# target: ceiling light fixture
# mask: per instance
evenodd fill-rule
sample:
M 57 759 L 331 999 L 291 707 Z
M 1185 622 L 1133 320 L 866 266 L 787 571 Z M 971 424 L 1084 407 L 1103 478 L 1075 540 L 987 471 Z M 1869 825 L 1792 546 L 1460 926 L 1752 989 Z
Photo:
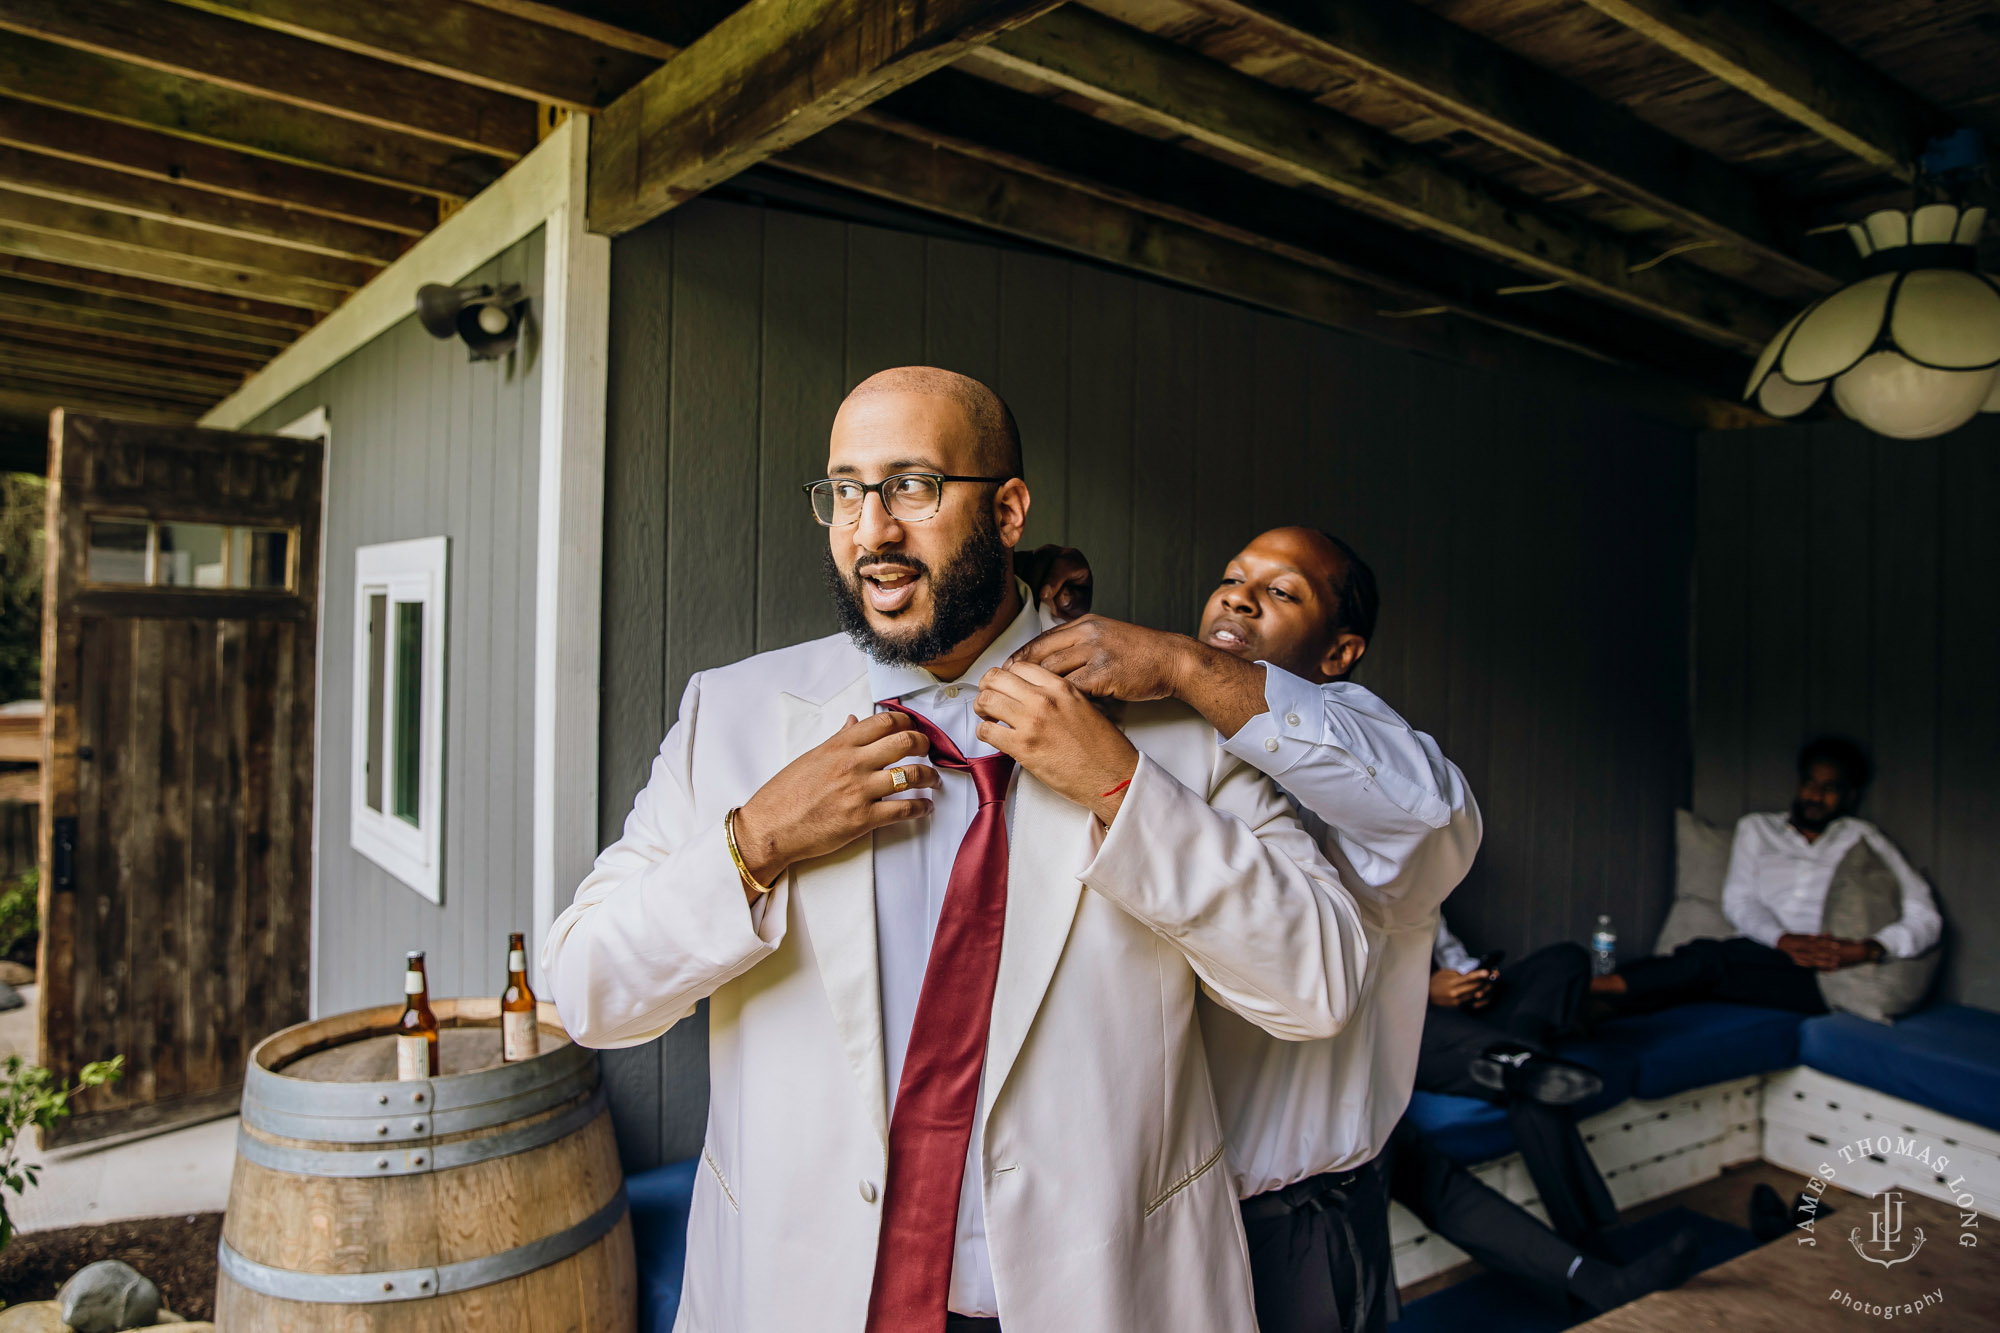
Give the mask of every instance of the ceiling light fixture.
M 1772 416 L 1794 417 L 1815 404 L 1831 383 L 1834 402 L 1845 414 L 1882 435 L 1907 439 L 1927 438 L 1955 429 L 1979 412 L 2000 410 L 2000 281 L 1977 270 L 1977 247 L 1988 209 L 1952 202 L 1878 211 L 1847 229 L 1861 255 L 1865 275 L 1809 306 L 1784 327 L 1761 354 L 1744 393 Z M 1967 181 L 1984 165 L 1983 145 L 1962 135 L 1939 141 L 1925 157 L 1926 178 Z

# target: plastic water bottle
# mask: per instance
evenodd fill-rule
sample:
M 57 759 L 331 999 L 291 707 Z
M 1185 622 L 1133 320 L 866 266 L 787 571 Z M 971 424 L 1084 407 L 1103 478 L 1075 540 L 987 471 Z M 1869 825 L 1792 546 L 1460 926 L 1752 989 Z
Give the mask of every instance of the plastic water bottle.
M 1592 976 L 1603 976 L 1612 974 L 1617 967 L 1616 951 L 1617 937 L 1608 915 L 1601 914 L 1597 919 L 1597 925 L 1591 941 Z

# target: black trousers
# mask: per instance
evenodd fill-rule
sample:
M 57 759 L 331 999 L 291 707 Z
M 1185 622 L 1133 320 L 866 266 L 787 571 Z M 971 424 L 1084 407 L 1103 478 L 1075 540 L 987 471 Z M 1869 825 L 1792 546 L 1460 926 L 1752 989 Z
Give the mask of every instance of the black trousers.
M 1388 1219 L 1390 1153 L 1386 1151 L 1351 1172 L 1325 1174 L 1247 1200 L 1242 1203 L 1260 1333 L 1381 1333 L 1397 1312 Z
M 1648 1011 L 1680 1003 L 1709 1000 L 1761 1006 L 1809 1014 L 1826 1013 L 1815 970 L 1797 965 L 1783 952 L 1743 937 L 1724 939 L 1696 939 L 1677 948 L 1672 955 L 1636 959 L 1617 969 L 1625 981 L 1627 1006 Z
M 1494 1003 L 1480 1012 L 1430 1005 L 1422 1035 L 1415 1087 L 1428 1092 L 1480 1098 L 1504 1106 L 1518 1148 L 1557 1233 L 1581 1244 L 1592 1245 L 1596 1231 L 1616 1221 L 1616 1207 L 1567 1109 L 1517 1099 L 1472 1080 L 1470 1063 L 1496 1042 L 1511 1041 L 1545 1053 L 1545 1042 L 1575 1029 L 1590 977 L 1589 955 L 1578 945 L 1566 943 L 1546 947 L 1502 972 Z
M 1399 1123 L 1391 1139 L 1390 1194 L 1435 1232 L 1463 1250 L 1487 1268 L 1523 1277 L 1560 1293 L 1565 1291 L 1570 1271 L 1580 1253 L 1579 1247 L 1553 1232 L 1533 1216 L 1431 1146 L 1408 1118 Z
M 947 1312 L 945 1324 L 945 1333 L 1002 1333 L 1000 1322 L 995 1318 L 970 1316 Z

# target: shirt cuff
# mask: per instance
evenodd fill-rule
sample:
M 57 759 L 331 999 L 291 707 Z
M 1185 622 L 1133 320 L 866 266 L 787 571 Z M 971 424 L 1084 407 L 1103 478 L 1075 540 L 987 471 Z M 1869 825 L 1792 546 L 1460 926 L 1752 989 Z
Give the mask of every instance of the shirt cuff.
M 1274 778 L 1288 772 L 1325 741 L 1325 709 L 1320 687 L 1272 664 L 1260 661 L 1265 670 L 1265 711 L 1252 717 L 1221 746 L 1226 752 Z
M 1902 959 L 1915 957 L 1919 951 L 1914 947 L 1915 941 L 1912 933 L 1899 920 L 1876 932 L 1872 937 L 1883 946 L 1886 956 Z

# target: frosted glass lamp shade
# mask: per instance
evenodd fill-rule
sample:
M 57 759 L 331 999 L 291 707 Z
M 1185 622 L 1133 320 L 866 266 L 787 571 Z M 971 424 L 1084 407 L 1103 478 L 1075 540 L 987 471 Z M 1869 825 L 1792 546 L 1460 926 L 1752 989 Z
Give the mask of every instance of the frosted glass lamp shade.
M 1913 211 L 1884 210 L 1849 228 L 1868 274 L 1807 307 L 1778 333 L 1759 358 L 1744 395 L 1775 416 L 1792 416 L 1814 405 L 1829 382 L 1840 410 L 1879 433 L 1900 438 L 1925 438 L 1955 428 L 1980 410 L 2000 411 L 1995 369 L 2000 366 L 2000 283 L 1975 269 L 1975 244 L 1985 224 L 1986 209 L 1936 203 Z
M 1948 371 L 1921 366 L 1894 352 L 1872 353 L 1833 382 L 1834 399 L 1844 413 L 1879 434 L 1900 439 L 1922 439 L 1942 434 L 1967 423 L 1981 408 L 1994 388 L 1994 370 Z

